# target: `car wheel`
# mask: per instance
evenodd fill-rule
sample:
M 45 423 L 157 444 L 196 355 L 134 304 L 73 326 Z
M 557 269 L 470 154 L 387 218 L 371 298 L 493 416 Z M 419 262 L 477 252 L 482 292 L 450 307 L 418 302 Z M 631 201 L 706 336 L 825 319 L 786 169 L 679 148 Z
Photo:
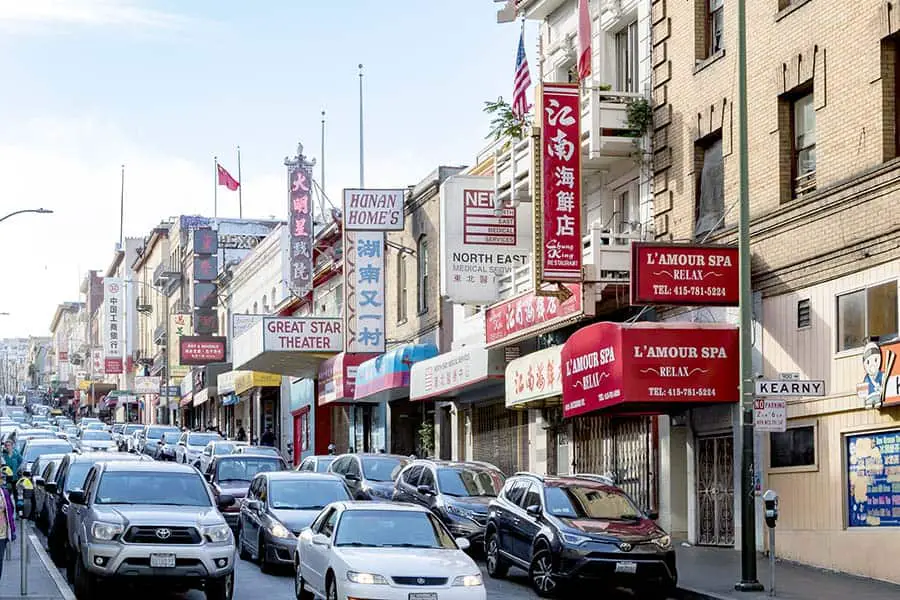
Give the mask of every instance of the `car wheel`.
M 243 560 L 248 561 L 251 559 L 251 555 L 247 549 L 244 539 L 244 531 L 242 526 L 239 526 L 238 537 L 238 543 L 239 557 Z
M 540 548 L 535 553 L 532 559 L 529 569 L 529 579 L 533 588 L 538 595 L 545 598 L 555 597 L 558 590 L 558 582 L 554 577 L 552 572 L 553 566 L 552 554 L 545 548 Z
M 505 577 L 508 572 L 509 565 L 504 560 L 500 554 L 499 541 L 496 533 L 490 533 L 486 545 L 486 556 L 485 558 L 488 575 L 492 578 L 500 578 Z
M 326 600 L 338 600 L 337 587 L 335 579 L 333 575 L 328 578 L 327 584 L 326 595 Z
M 234 577 L 232 572 L 224 577 L 207 580 L 205 584 L 205 593 L 207 600 L 232 600 L 234 589 Z
M 264 534 L 260 532 L 257 548 L 257 553 L 260 570 L 262 573 L 269 574 L 272 572 L 274 566 L 269 563 L 267 555 L 267 551 Z
M 305 589 L 305 582 L 301 574 L 299 563 L 299 560 L 295 566 L 294 586 L 295 596 L 297 600 L 311 600 L 313 595 L 310 591 Z

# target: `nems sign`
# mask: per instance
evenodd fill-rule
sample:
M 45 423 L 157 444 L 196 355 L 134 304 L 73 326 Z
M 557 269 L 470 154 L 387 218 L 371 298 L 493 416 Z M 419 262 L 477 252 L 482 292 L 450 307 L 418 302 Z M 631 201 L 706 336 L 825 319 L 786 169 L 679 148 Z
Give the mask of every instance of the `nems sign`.
M 700 306 L 708 305 L 721 306 L 739 306 L 739 264 L 737 248 L 730 246 L 652 243 L 636 242 L 632 244 L 631 304 L 658 304 Z

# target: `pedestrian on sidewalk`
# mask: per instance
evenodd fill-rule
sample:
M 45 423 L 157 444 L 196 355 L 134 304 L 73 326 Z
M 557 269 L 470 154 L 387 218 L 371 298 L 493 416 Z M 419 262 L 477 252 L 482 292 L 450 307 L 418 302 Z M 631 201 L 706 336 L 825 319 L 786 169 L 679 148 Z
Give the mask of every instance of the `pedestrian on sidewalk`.
M 7 544 L 16 540 L 16 529 L 14 517 L 14 502 L 7 488 L 7 480 L 6 468 L 0 471 L 0 578 L 2 578 L 3 564 Z

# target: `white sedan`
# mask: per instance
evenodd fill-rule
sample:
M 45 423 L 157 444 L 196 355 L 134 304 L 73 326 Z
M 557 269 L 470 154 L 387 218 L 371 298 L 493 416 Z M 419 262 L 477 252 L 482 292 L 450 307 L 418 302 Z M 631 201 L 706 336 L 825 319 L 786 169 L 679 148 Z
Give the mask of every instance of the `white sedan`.
M 486 593 L 479 567 L 464 551 L 470 544 L 463 538 L 454 540 L 446 528 L 430 511 L 418 506 L 403 504 L 363 502 L 338 502 L 330 505 L 322 511 L 309 528 L 303 530 L 298 537 L 295 556 L 295 593 L 298 599 L 315 597 L 333 600 L 348 598 L 377 598 L 381 600 L 486 600 Z

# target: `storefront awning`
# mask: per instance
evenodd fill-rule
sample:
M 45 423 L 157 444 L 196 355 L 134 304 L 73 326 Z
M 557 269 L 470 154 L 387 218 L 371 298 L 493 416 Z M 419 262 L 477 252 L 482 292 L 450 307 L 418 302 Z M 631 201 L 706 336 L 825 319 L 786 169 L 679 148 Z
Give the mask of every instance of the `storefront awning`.
M 354 401 L 358 368 L 363 362 L 377 357 L 377 354 L 363 353 L 341 353 L 321 363 L 318 373 L 318 405 L 341 402 L 345 403 Z
M 489 350 L 481 346 L 469 346 L 445 353 L 412 365 L 410 379 L 410 400 L 422 400 L 440 398 L 453 398 L 464 394 L 477 393 L 479 389 L 496 385 L 503 379 L 505 362 L 503 349 Z
M 562 346 L 558 345 L 531 353 L 513 360 L 508 364 L 505 372 L 506 398 L 506 407 L 510 409 L 539 408 L 549 404 L 557 404 L 561 401 L 562 389 L 561 358 Z
M 599 410 L 622 414 L 664 414 L 678 412 L 699 405 L 737 402 L 739 398 L 739 336 L 737 327 L 723 324 L 679 323 L 637 323 L 629 324 L 604 322 L 587 326 L 574 333 L 563 346 L 561 360 L 563 383 L 563 404 L 564 418 Z
M 209 395 L 209 388 L 203 388 L 193 394 L 192 402 L 195 407 L 203 404 L 208 401 Z
M 236 371 L 234 378 L 234 393 L 239 395 L 255 387 L 280 387 L 282 376 L 277 374 L 255 371 Z
M 234 339 L 232 353 L 233 365 L 236 370 L 252 370 L 296 377 L 316 377 L 320 363 L 343 350 L 342 321 L 337 318 L 297 317 L 264 317 Z
M 395 348 L 375 358 L 362 362 L 357 371 L 356 387 L 354 401 L 376 402 L 387 401 L 409 396 L 410 371 L 413 364 L 433 357 L 438 354 L 437 346 L 431 344 L 407 344 Z

